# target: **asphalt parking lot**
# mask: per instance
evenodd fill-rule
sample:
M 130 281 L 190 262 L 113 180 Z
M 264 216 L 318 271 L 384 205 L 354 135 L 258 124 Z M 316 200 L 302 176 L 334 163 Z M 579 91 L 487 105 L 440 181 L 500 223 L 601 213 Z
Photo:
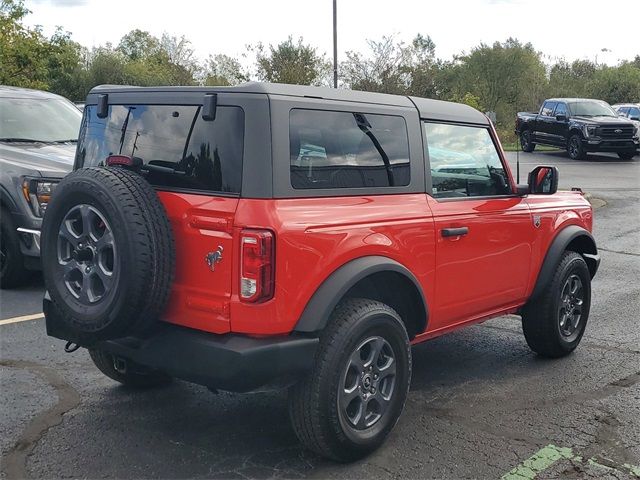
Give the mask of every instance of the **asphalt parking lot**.
M 474 326 L 415 347 L 412 388 L 402 418 L 385 445 L 371 457 L 349 466 L 327 462 L 301 449 L 288 422 L 285 393 L 213 394 L 204 388 L 176 381 L 167 387 L 139 393 L 116 385 L 94 367 L 84 349 L 68 355 L 63 350 L 64 342 L 46 337 L 43 319 L 9 323 L 0 321 L 0 447 L 2 454 L 1 478 L 141 478 L 269 478 L 273 477 L 360 478 L 532 478 L 536 473 L 545 478 L 640 478 L 640 156 L 625 162 L 613 156 L 590 155 L 588 161 L 572 161 L 561 152 L 520 154 L 522 180 L 536 164 L 553 164 L 560 169 L 560 188 L 579 186 L 596 198 L 595 232 L 603 262 L 593 284 L 593 304 L 587 331 L 579 349 L 567 358 L 551 361 L 538 358 L 527 348 L 517 317 L 505 317 Z M 41 313 L 42 280 L 37 277 L 29 288 L 1 293 L 0 320 Z M 514 166 L 516 154 L 508 154 Z

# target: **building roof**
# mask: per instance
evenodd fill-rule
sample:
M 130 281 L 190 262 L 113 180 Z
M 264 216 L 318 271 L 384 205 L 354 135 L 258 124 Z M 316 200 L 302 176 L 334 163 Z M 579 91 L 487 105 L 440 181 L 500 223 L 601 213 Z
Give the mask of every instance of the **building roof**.
M 234 86 L 218 86 L 204 87 L 182 86 L 138 87 L 109 85 L 98 86 L 91 90 L 90 94 L 130 92 L 134 91 L 155 93 L 164 92 L 206 92 L 263 94 L 313 98 L 360 103 L 364 103 L 413 108 L 418 108 L 421 118 L 438 120 L 462 122 L 488 125 L 489 121 L 485 115 L 467 105 L 450 102 L 398 95 L 322 87 L 256 82 L 249 82 Z

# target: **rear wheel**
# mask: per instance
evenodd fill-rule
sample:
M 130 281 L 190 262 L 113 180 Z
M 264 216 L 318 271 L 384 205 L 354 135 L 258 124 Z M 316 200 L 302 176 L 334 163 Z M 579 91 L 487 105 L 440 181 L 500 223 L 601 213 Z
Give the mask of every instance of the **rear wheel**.
M 570 137 L 567 148 L 570 158 L 577 160 L 581 160 L 586 158 L 586 152 L 582 144 L 582 139 L 579 134 L 575 134 Z
M 365 456 L 380 446 L 397 422 L 405 403 L 411 376 L 411 354 L 407 332 L 398 314 L 388 306 L 379 302 L 365 299 L 349 299 L 338 306 L 321 337 L 314 370 L 302 381 L 291 388 L 289 400 L 290 415 L 295 432 L 304 446 L 324 456 L 340 461 L 350 461 Z
M 0 288 L 7 289 L 18 287 L 23 285 L 29 277 L 29 272 L 24 265 L 24 257 L 20 248 L 20 240 L 14 224 L 8 210 L 3 207 L 0 213 Z
M 171 227 L 163 206 L 151 185 L 141 175 L 119 168 L 87 168 L 73 171 L 61 181 L 47 208 L 42 227 L 42 264 L 46 287 L 66 327 L 85 342 L 114 338 L 145 332 L 153 325 L 167 303 L 174 272 L 175 252 Z
M 537 301 L 528 305 L 523 309 L 522 316 L 523 331 L 527 342 L 531 349 L 542 356 L 553 358 L 561 357 L 569 354 L 578 346 L 584 333 L 590 310 L 591 290 L 590 284 L 591 278 L 586 262 L 580 254 L 568 250 L 563 256 L 550 283 Z
M 150 369 L 116 357 L 102 350 L 91 349 L 89 352 L 91 359 L 99 370 L 108 377 L 126 386 L 137 388 L 150 388 L 167 384 L 171 381 L 171 377 L 161 372 Z
M 635 152 L 622 152 L 618 153 L 619 158 L 623 160 L 629 160 L 633 158 L 636 154 Z
M 532 138 L 531 133 L 529 130 L 523 130 L 520 135 L 520 139 L 521 147 L 524 152 L 530 152 L 534 151 L 536 144 L 532 142 Z

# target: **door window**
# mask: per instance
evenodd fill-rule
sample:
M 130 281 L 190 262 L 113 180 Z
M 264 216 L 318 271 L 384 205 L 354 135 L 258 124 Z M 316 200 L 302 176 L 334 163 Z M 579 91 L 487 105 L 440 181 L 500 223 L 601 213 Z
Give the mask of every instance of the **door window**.
M 561 115 L 567 116 L 567 113 L 566 104 L 562 103 L 558 103 L 555 110 L 555 114 L 556 116 Z
M 552 116 L 553 114 L 554 109 L 556 105 L 556 102 L 550 102 L 548 101 L 543 104 L 543 107 L 541 111 L 541 114 L 545 116 Z
M 409 149 L 407 127 L 403 117 L 386 115 L 317 110 L 293 109 L 290 114 L 290 173 L 292 186 L 296 189 L 352 188 L 402 186 L 408 185 L 410 180 Z
M 508 195 L 512 193 L 507 174 L 501 161 L 495 145 L 487 128 L 459 125 L 424 122 L 428 158 L 430 163 L 432 183 L 432 196 L 436 198 L 459 198 L 483 196 Z
M 640 117 L 640 108 L 636 107 L 630 107 L 628 113 L 628 117 L 636 117 L 636 118 Z

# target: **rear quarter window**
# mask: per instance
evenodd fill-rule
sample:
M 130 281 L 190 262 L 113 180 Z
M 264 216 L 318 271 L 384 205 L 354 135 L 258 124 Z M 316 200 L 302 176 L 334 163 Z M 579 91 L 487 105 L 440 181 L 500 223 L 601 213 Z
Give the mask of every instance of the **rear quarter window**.
M 294 109 L 290 113 L 290 170 L 291 184 L 294 189 L 326 189 L 407 186 L 410 181 L 409 146 L 406 122 L 403 117 L 397 116 L 352 112 Z
M 78 145 L 76 167 L 102 166 L 109 155 L 116 154 L 139 158 L 144 166 L 143 171 L 147 179 L 152 185 L 162 188 L 239 194 L 241 188 L 244 133 L 244 112 L 240 107 L 228 106 L 217 106 L 215 121 L 203 121 L 199 106 L 147 105 L 110 105 L 108 118 L 98 118 L 95 105 L 86 106 Z

